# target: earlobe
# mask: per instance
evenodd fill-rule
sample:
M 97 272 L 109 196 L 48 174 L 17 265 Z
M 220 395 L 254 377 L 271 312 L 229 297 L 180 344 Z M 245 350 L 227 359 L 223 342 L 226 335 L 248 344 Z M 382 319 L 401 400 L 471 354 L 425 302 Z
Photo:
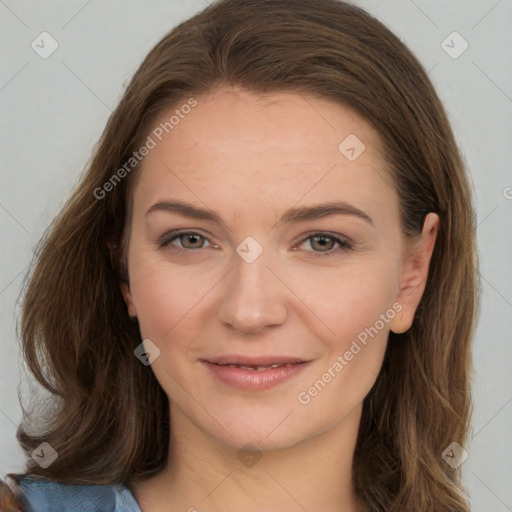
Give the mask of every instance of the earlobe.
M 132 298 L 129 284 L 129 280 L 127 270 L 127 263 L 125 255 L 122 251 L 121 246 L 115 243 L 111 243 L 107 243 L 112 268 L 116 274 L 120 282 L 120 289 L 127 307 L 129 316 L 133 318 L 137 316 L 134 304 Z
M 439 227 L 439 216 L 434 213 L 429 213 L 425 218 L 421 235 L 419 240 L 415 242 L 413 246 L 406 249 L 407 252 L 403 260 L 401 276 L 398 294 L 396 300 L 402 305 L 402 309 L 395 316 L 390 323 L 390 327 L 392 332 L 399 334 L 406 332 L 412 325 L 415 313 L 423 295 L 428 277 L 430 263 Z
M 129 286 L 127 283 L 122 283 L 120 286 L 122 294 L 123 294 L 124 300 L 127 306 L 129 316 L 133 318 L 137 317 L 135 306 L 134 306 Z
M 409 329 L 413 321 L 409 322 L 409 318 L 407 314 L 404 318 L 404 309 L 402 305 L 402 310 L 396 313 L 393 319 L 391 320 L 390 325 L 391 331 L 396 334 L 400 334 L 405 332 Z

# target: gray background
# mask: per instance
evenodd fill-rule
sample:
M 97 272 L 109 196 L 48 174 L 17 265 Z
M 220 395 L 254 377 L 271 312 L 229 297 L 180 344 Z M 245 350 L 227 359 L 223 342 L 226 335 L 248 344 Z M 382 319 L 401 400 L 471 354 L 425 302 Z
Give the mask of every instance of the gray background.
M 0 205 L 2 244 L 0 267 L 1 334 L 0 357 L 0 473 L 21 470 L 23 458 L 14 436 L 21 414 L 16 389 L 22 375 L 15 329 L 16 300 L 36 243 L 65 200 L 87 162 L 109 116 L 119 100 L 125 85 L 148 50 L 174 25 L 206 6 L 208 0 L 160 0 L 151 2 L 111 0 L 52 1 L 0 0 L 0 32 L 2 51 L 0 78 L 0 133 L 2 139 Z M 512 48 L 512 0 L 391 0 L 357 0 L 358 4 L 383 21 L 415 52 L 427 70 L 446 107 L 472 178 L 477 206 L 482 288 L 481 316 L 474 347 L 475 376 L 473 389 L 475 405 L 471 443 L 465 447 L 470 457 L 461 465 L 474 512 L 512 512 L 512 463 L 511 459 L 512 379 L 509 368 L 512 360 L 512 238 L 511 234 L 512 194 L 512 76 L 509 53 Z M 60 46 L 51 56 L 44 60 L 30 46 L 43 30 L 49 32 Z M 455 59 L 465 43 L 457 35 L 446 40 L 451 57 L 441 45 L 455 30 L 470 46 Z

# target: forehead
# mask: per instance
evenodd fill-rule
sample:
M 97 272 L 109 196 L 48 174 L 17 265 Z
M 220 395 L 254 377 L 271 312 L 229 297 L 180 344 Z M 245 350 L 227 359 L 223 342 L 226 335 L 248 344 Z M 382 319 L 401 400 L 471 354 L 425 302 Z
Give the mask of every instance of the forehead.
M 365 203 L 376 201 L 389 204 L 397 199 L 379 150 L 380 140 L 374 129 L 351 109 L 328 100 L 291 92 L 266 94 L 257 94 L 244 90 L 225 87 L 197 99 L 197 107 L 186 109 L 173 119 L 173 125 L 168 122 L 180 105 L 161 114 L 151 135 L 156 145 L 143 160 L 141 172 L 135 191 L 135 202 L 149 207 L 151 202 L 166 199 L 165 195 L 179 196 L 227 207 L 229 198 L 236 200 L 238 212 L 259 198 L 264 206 L 281 204 L 290 206 L 300 201 L 333 200 L 341 199 Z M 160 139 L 153 134 L 161 132 Z

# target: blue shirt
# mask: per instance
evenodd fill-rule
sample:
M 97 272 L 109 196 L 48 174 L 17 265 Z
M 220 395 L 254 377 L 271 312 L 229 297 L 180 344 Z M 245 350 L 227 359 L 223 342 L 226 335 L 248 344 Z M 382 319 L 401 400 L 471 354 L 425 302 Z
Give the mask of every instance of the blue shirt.
M 20 479 L 18 489 L 26 502 L 24 512 L 142 512 L 131 492 L 124 485 L 74 485 L 62 484 L 29 476 L 25 476 Z

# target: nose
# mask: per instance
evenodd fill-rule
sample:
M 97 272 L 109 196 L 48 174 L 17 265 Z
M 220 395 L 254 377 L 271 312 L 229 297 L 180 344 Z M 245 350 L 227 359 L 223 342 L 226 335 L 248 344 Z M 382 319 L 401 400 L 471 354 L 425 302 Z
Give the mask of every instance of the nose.
M 268 327 L 282 324 L 286 321 L 287 311 L 285 294 L 286 289 L 276 276 L 275 271 L 271 271 L 268 267 L 268 262 L 264 252 L 254 261 L 250 264 L 234 252 L 234 264 L 233 268 L 226 277 L 224 295 L 218 314 L 220 321 L 245 334 L 256 334 Z

